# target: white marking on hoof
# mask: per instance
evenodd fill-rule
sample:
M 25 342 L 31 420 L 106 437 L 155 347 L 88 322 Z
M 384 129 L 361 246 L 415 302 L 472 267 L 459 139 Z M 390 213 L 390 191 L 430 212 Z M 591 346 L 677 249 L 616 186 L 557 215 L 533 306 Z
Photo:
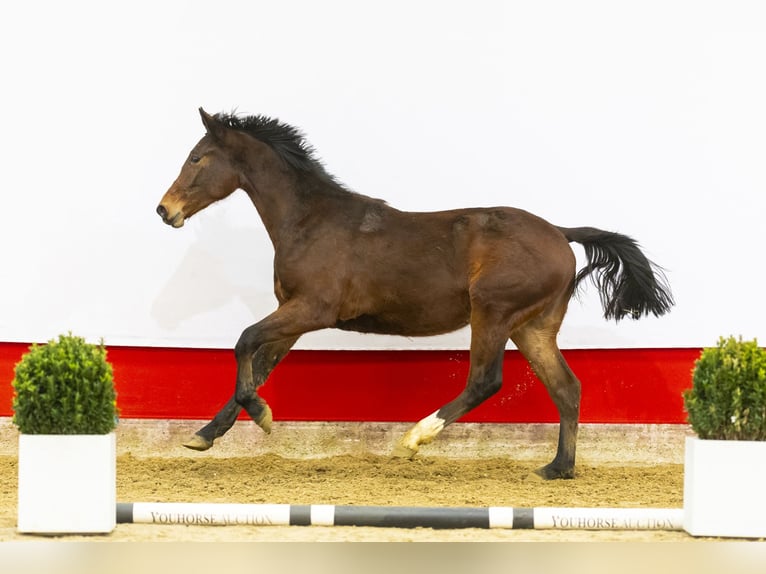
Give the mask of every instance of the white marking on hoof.
M 411 430 L 406 433 L 399 443 L 401 447 L 411 450 L 413 454 L 417 452 L 420 445 L 429 443 L 442 431 L 445 425 L 445 420 L 438 417 L 436 412 L 418 422 Z
M 260 418 L 256 423 L 267 434 L 271 434 L 272 423 L 273 421 L 272 412 L 269 406 L 264 401 L 263 406 L 264 408 Z

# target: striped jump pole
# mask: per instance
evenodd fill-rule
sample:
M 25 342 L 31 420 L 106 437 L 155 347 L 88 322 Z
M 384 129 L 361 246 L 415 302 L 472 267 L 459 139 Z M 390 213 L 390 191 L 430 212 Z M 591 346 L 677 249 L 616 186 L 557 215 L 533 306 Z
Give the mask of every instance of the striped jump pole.
M 478 528 L 588 530 L 683 530 L 683 510 L 672 508 L 593 508 L 499 507 L 466 508 L 454 507 L 410 507 L 216 503 L 136 503 L 117 503 L 117 523 L 200 525 L 220 526 L 228 525 L 281 526 L 360 526 L 406 528 L 422 527 L 440 529 Z

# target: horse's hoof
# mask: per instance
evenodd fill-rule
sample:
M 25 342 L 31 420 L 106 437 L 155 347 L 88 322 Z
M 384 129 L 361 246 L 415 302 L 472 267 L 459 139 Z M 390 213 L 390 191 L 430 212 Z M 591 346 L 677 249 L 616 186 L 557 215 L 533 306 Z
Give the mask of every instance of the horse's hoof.
M 204 451 L 208 449 L 213 446 L 213 441 L 209 441 L 201 436 L 195 433 L 192 438 L 183 444 L 183 446 L 192 450 L 199 451 Z
M 264 404 L 263 412 L 259 418 L 256 422 L 257 425 L 261 427 L 263 431 L 267 434 L 271 433 L 273 419 L 272 414 L 270 407 L 266 404 Z
M 559 468 L 549 464 L 534 471 L 533 473 L 544 480 L 567 479 L 574 479 L 574 468 Z
M 394 448 L 391 454 L 392 458 L 396 458 L 411 459 L 417 454 L 417 449 L 413 449 L 400 443 L 398 443 Z

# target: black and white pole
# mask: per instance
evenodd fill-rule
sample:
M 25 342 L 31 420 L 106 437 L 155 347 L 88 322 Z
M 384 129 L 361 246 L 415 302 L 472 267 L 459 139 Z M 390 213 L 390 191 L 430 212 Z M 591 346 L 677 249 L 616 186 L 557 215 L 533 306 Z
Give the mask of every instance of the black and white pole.
M 489 507 L 473 508 L 451 507 L 403 507 L 369 506 L 260 504 L 208 503 L 136 503 L 117 503 L 117 523 L 200 525 L 220 526 L 227 525 L 282 526 L 358 526 L 412 528 L 420 527 L 448 529 L 469 528 L 613 530 L 683 530 L 683 510 L 672 508 L 560 508 L 538 507 Z

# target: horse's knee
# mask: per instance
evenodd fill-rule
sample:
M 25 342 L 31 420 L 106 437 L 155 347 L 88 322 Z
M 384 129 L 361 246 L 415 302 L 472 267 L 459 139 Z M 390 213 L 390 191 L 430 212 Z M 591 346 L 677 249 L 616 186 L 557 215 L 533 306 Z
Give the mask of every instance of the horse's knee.
M 234 351 L 237 361 L 244 360 L 251 361 L 255 353 L 258 349 L 261 343 L 261 331 L 259 327 L 255 325 L 252 325 L 244 330 L 241 334 L 234 348 Z

